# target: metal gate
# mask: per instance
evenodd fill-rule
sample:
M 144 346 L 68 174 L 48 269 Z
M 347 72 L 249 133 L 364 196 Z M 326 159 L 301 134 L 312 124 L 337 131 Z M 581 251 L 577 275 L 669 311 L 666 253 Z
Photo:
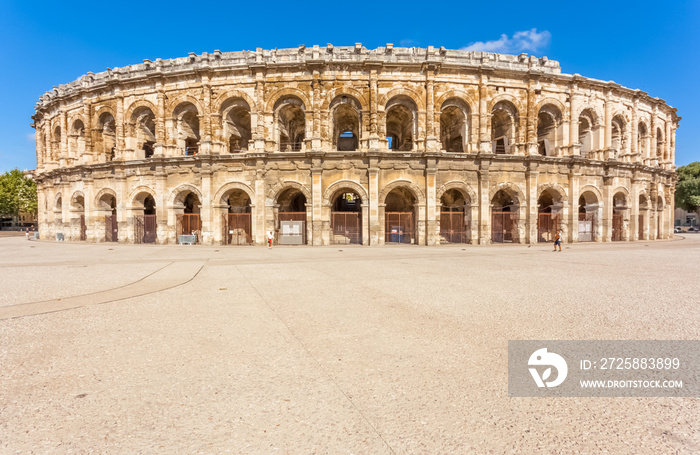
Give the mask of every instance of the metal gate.
M 578 242 L 587 242 L 594 241 L 594 228 L 595 212 L 587 212 L 585 213 L 579 213 L 578 222 L 579 223 L 578 230 Z
M 623 241 L 622 235 L 623 231 L 622 226 L 623 228 L 623 214 L 613 213 L 612 224 L 612 236 L 611 241 Z
M 306 222 L 307 212 L 278 212 L 278 229 L 277 244 L 306 244 Z M 298 224 L 287 224 L 284 226 L 295 226 L 291 229 L 283 228 L 283 222 L 301 222 L 300 232 L 297 232 L 297 228 Z
M 156 215 L 145 215 L 134 217 L 134 243 L 156 243 L 157 232 L 156 229 L 157 224 L 156 219 Z
M 513 242 L 515 238 L 514 232 L 517 227 L 518 216 L 517 212 L 492 212 L 492 243 L 498 243 Z
M 644 215 L 639 213 L 638 218 L 638 240 L 644 240 Z
M 558 228 L 560 227 L 560 213 L 538 213 L 538 242 L 553 242 Z
M 661 225 L 661 218 L 660 213 L 657 213 L 657 239 L 661 239 L 662 238 Z
M 460 211 L 457 212 L 441 211 L 440 218 L 440 230 L 441 242 L 446 243 L 470 243 L 470 223 L 465 222 L 465 213 Z
M 105 218 L 105 238 L 107 242 L 118 242 L 118 232 L 117 215 L 106 215 Z
M 87 237 L 86 234 L 87 227 L 86 226 L 85 215 L 80 215 L 80 231 L 79 240 L 81 241 L 85 241 Z
M 201 221 L 200 214 L 177 214 L 177 230 L 178 242 L 180 235 L 197 235 L 197 242 L 200 242 L 201 232 Z
M 224 245 L 248 245 L 253 243 L 252 234 L 252 221 L 250 213 L 227 213 L 222 216 L 222 220 L 223 230 L 222 237 Z
M 415 243 L 415 237 L 413 216 L 413 212 L 385 212 L 385 243 Z
M 331 212 L 331 220 L 332 236 L 331 243 L 336 244 L 362 244 L 362 229 L 361 212 Z

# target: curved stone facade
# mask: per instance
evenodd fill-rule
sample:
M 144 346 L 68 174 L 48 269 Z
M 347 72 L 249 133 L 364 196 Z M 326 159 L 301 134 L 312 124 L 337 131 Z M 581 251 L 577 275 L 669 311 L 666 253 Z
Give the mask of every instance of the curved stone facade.
M 562 228 L 565 242 L 670 238 L 673 229 L 674 141 L 680 118 L 664 101 L 610 82 L 561 73 L 558 62 L 541 58 L 430 48 L 395 48 L 391 45 L 370 50 L 358 44 L 353 47 L 321 47 L 204 54 L 169 60 L 158 60 L 83 76 L 40 97 L 33 120 L 36 131 L 40 235 L 46 239 L 59 232 L 72 240 L 175 243 L 181 234 L 195 233 L 202 244 L 264 244 L 271 230 L 279 242 L 324 245 L 335 243 L 382 244 L 392 242 L 421 244 L 515 242 L 551 241 L 554 230 Z

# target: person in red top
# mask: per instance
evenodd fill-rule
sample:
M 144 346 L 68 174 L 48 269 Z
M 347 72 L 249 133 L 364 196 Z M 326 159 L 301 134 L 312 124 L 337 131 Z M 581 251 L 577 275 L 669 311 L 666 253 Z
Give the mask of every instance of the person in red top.
M 554 250 L 556 253 L 558 245 L 559 249 L 558 251 L 560 252 L 562 251 L 561 247 L 562 239 L 562 233 L 561 229 L 558 229 L 556 235 L 555 234 Z

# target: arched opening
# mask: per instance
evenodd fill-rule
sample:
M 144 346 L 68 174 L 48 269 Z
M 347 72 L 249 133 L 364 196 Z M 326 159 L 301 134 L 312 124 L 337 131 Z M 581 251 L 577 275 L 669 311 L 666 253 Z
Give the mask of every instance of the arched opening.
M 56 126 L 53 131 L 52 147 L 53 155 L 53 160 L 58 160 L 62 157 L 59 156 L 60 152 L 61 134 L 61 130 L 60 126 Z
M 200 213 L 201 207 L 201 202 L 198 195 L 193 191 L 185 190 L 177 196 L 175 203 L 175 209 L 177 213 L 176 217 L 177 223 L 176 231 L 179 243 L 193 243 L 201 241 L 201 230 L 202 226 Z M 179 236 L 196 236 L 196 239 L 186 238 L 182 238 Z
M 440 237 L 441 243 L 470 243 L 471 239 L 471 229 L 470 220 L 471 202 L 468 196 L 458 190 L 453 188 L 444 192 L 440 200 L 441 204 L 440 215 Z
M 238 189 L 234 189 L 227 193 L 222 198 L 226 207 L 226 213 L 222 215 L 223 234 L 222 232 L 223 243 L 229 245 L 245 245 L 253 243 L 252 230 L 252 219 L 251 200 L 249 196 L 245 191 Z
M 84 208 L 85 204 L 83 195 L 76 192 L 71 201 L 71 217 L 72 231 L 75 233 L 74 238 L 84 242 L 87 238 L 86 233 L 86 226 Z
M 648 130 L 644 122 L 640 122 L 638 125 L 637 144 L 637 151 L 642 158 L 648 158 Z
M 440 122 L 440 137 L 443 151 L 457 153 L 462 153 L 467 151 L 467 146 L 470 136 L 468 119 L 469 109 L 468 105 L 461 100 L 456 98 L 452 98 L 444 102 L 441 109 Z
M 81 154 L 85 151 L 84 123 L 78 119 L 73 124 L 69 138 L 69 157 L 74 159 L 79 158 Z
M 116 124 L 114 118 L 110 112 L 103 112 L 98 119 L 98 131 L 96 143 L 94 147 L 95 151 L 106 161 L 111 161 L 115 159 L 116 153 Z
M 355 191 L 348 189 L 342 189 L 337 191 L 332 199 L 331 214 L 331 226 L 332 234 L 331 243 L 336 244 L 362 244 L 362 201 L 359 195 Z
M 540 109 L 537 120 L 537 131 L 538 151 L 540 155 L 547 156 L 557 156 L 558 152 L 558 148 L 561 144 L 563 140 L 563 130 L 562 115 L 559 109 L 555 105 L 547 104 Z
M 242 151 L 248 150 L 249 144 L 252 137 L 250 110 L 248 103 L 241 99 L 232 99 L 226 101 L 222 106 L 223 130 L 224 137 L 228 144 L 228 150 L 231 154 Z
M 57 229 L 62 229 L 63 219 L 62 196 L 59 194 L 55 201 L 53 210 L 54 214 L 54 220 Z
M 149 158 L 153 156 L 154 152 L 154 146 L 156 142 L 155 131 L 155 116 L 150 108 L 143 106 L 134 110 L 130 120 L 131 137 L 133 147 L 136 153 L 136 158 L 140 157 Z
M 330 107 L 333 117 L 333 143 L 338 151 L 353 151 L 358 149 L 360 132 L 360 114 L 361 110 L 359 102 L 353 97 L 344 95 L 335 98 Z
M 385 199 L 385 243 L 404 243 L 411 244 L 416 243 L 415 226 L 417 218 L 417 200 L 413 193 L 406 187 L 398 187 L 389 192 Z
M 189 102 L 183 102 L 177 106 L 173 112 L 173 116 L 175 120 L 177 147 L 187 156 L 193 156 L 199 154 L 200 126 L 198 111 L 195 105 Z
M 505 101 L 500 101 L 492 108 L 491 125 L 491 129 L 492 149 L 494 154 L 512 154 L 514 150 L 513 148 L 516 141 L 516 135 L 518 119 L 518 113 L 517 109 L 512 103 Z
M 278 138 L 279 150 L 284 152 L 289 151 L 301 151 L 305 139 L 306 127 L 304 103 L 298 98 L 293 96 L 287 96 L 278 101 L 275 106 L 277 120 Z
M 648 199 L 644 193 L 640 193 L 638 203 L 639 203 L 638 226 L 638 240 L 647 240 L 647 221 L 649 213 L 649 206 Z
M 417 107 L 415 103 L 411 98 L 402 95 L 393 98 L 386 104 L 386 136 L 388 143 L 388 149 L 398 151 L 409 151 L 413 150 L 416 113 L 417 113 Z
M 494 196 L 491 202 L 492 226 L 492 243 L 519 243 L 518 229 L 519 215 L 519 202 L 516 195 L 505 189 L 500 189 Z
M 661 128 L 657 128 L 656 137 L 656 154 L 657 158 L 659 161 L 663 160 L 664 139 L 663 134 Z
M 296 188 L 287 188 L 281 193 L 277 199 L 278 208 L 277 209 L 277 240 L 279 244 L 294 245 L 299 245 L 306 244 L 307 240 L 306 231 L 306 220 L 307 216 L 306 207 L 307 199 L 303 192 Z
M 615 154 L 614 158 L 618 158 L 626 152 L 627 142 L 626 138 L 625 123 L 624 119 L 620 116 L 615 116 L 612 120 L 612 127 L 611 146 Z
M 538 200 L 538 242 L 554 242 L 556 233 L 562 227 L 561 214 L 563 208 L 563 204 L 561 196 L 558 192 L 550 188 L 542 192 Z
M 116 197 L 109 193 L 105 193 L 99 198 L 97 210 L 105 214 L 105 241 L 110 242 L 118 242 L 118 230 Z
M 598 199 L 594 193 L 590 191 L 585 191 L 579 198 L 578 220 L 579 224 L 578 229 L 578 242 L 588 242 L 597 240 L 596 239 L 597 222 L 598 223 L 597 216 L 599 205 Z
M 621 241 L 626 240 L 625 223 L 625 215 L 627 208 L 627 199 L 624 193 L 619 192 L 614 195 L 613 200 L 612 227 L 612 234 L 611 241 Z
M 134 224 L 134 243 L 156 243 L 157 237 L 157 226 L 156 205 L 155 200 L 151 194 L 147 192 L 141 192 L 134 199 L 133 206 L 135 207 Z
M 594 155 L 593 154 L 599 145 L 599 126 L 595 115 L 591 109 L 584 109 L 579 116 L 579 136 L 578 140 L 581 146 L 580 153 L 583 158 L 593 159 Z

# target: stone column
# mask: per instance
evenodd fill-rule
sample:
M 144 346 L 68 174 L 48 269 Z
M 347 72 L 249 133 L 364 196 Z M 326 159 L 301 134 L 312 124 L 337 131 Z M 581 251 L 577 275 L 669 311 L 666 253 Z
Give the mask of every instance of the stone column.
M 535 79 L 530 79 L 528 82 L 527 94 L 526 135 L 525 139 L 526 145 L 526 150 L 525 154 L 530 155 L 538 155 L 537 132 L 537 117 L 538 113 L 535 111 L 537 102 L 535 90 L 539 86 L 539 82 Z
M 314 150 L 321 150 L 322 146 L 321 123 L 321 106 L 323 102 L 323 83 L 321 79 L 320 71 L 314 69 L 313 74 L 312 94 L 313 110 L 313 135 L 311 143 L 311 148 Z
M 488 76 L 483 73 L 480 74 L 479 89 L 479 153 L 492 153 L 492 145 L 490 135 L 490 127 L 489 123 L 490 115 L 487 111 L 488 107 L 487 103 L 488 93 L 488 89 L 487 85 L 488 81 Z
M 631 124 L 628 130 L 630 131 L 629 148 L 630 154 L 631 154 L 629 162 L 639 162 L 640 160 L 638 153 L 639 153 L 637 141 L 638 133 L 638 119 L 637 115 L 638 109 L 638 98 L 635 96 L 633 100 L 633 107 L 631 115 Z
M 429 151 L 436 151 L 440 149 L 439 143 L 439 139 L 436 135 L 435 126 L 434 85 L 434 76 L 435 68 L 431 66 L 427 68 L 426 73 L 426 138 L 425 149 Z M 466 140 L 469 138 L 463 138 Z
M 439 212 L 436 195 L 437 190 L 436 186 L 437 176 L 437 160 L 434 158 L 428 158 L 425 174 L 426 216 L 426 245 L 435 245 L 440 243 L 439 228 Z
M 211 107 L 211 88 L 209 76 L 207 73 L 202 74 L 203 111 L 200 115 L 201 123 L 200 140 L 199 145 L 200 154 L 207 155 L 212 154 L 212 130 Z
M 312 218 L 313 222 L 312 229 L 312 245 L 316 246 L 325 244 L 324 243 L 323 235 L 324 231 L 322 211 L 323 211 L 322 200 L 322 171 L 320 159 L 313 159 L 314 163 L 311 171 L 312 187 Z M 326 244 L 329 243 L 329 236 L 326 231 L 326 237 L 328 237 Z
M 154 145 L 154 156 L 163 156 L 165 153 L 164 147 L 167 143 L 165 121 L 165 93 L 161 81 L 156 81 L 157 97 L 157 104 L 155 116 L 155 127 L 156 142 Z
M 612 236 L 612 217 L 614 208 L 613 203 L 612 184 L 614 179 L 610 176 L 605 176 L 602 194 L 604 207 L 603 217 L 601 217 L 602 233 L 602 242 L 611 242 Z
M 666 164 L 665 168 L 669 169 L 668 163 L 669 165 L 671 162 L 671 146 L 670 148 L 671 142 L 671 122 L 671 121 L 668 115 L 665 124 L 665 131 L 664 154 L 664 163 Z
M 630 214 L 629 230 L 628 237 L 628 241 L 639 241 L 639 216 L 640 212 L 639 199 L 638 195 L 640 190 L 639 185 L 639 180 L 636 175 L 632 176 L 630 188 L 630 200 L 628 206 L 628 210 Z
M 612 143 L 611 144 L 612 136 L 612 106 L 611 99 L 612 91 L 608 89 L 605 94 L 605 111 L 604 109 L 605 117 L 604 144 L 604 148 L 606 152 L 611 149 Z
M 65 111 L 61 110 L 59 117 L 59 122 L 62 133 L 60 142 L 59 147 L 59 153 L 58 160 L 61 166 L 63 167 L 67 165 L 68 151 L 68 145 L 69 131 L 67 125 L 67 115 Z
M 481 162 L 479 170 L 477 173 L 478 179 L 479 215 L 478 219 L 479 229 L 479 244 L 483 245 L 487 245 L 491 243 L 491 212 L 489 192 L 490 191 L 489 178 L 489 162 Z
M 384 244 L 383 227 L 381 221 L 379 210 L 379 204 L 384 202 L 379 200 L 379 177 L 378 158 L 370 155 L 369 159 L 368 180 L 369 226 L 369 237 L 370 245 Z
M 534 244 L 538 242 L 538 199 L 537 194 L 538 176 L 537 163 L 529 163 L 529 165 L 525 172 L 526 182 L 526 194 L 525 192 L 526 201 L 521 201 L 521 204 L 525 203 L 527 206 L 526 229 L 526 242 L 520 242 Z
M 212 175 L 211 164 L 208 162 L 203 162 L 201 172 L 201 187 L 202 197 L 200 213 L 202 226 L 201 233 L 202 238 L 200 242 L 205 245 L 209 245 L 213 244 L 213 234 L 217 224 L 213 217 L 212 200 L 213 196 L 212 187 Z
M 261 69 L 255 72 L 255 112 L 251 114 L 252 139 L 254 145 L 250 148 L 259 153 L 265 151 L 265 121 L 264 110 L 265 106 L 264 95 L 264 75 Z
M 568 221 L 569 229 L 567 242 L 578 242 L 578 214 L 579 206 L 578 202 L 580 195 L 579 185 L 580 175 L 581 174 L 570 171 L 568 177 L 569 185 L 569 214 Z
M 127 207 L 131 204 L 126 200 L 129 194 L 128 192 L 126 178 L 122 170 L 118 170 L 115 176 L 117 199 L 116 203 L 117 211 L 118 235 L 118 242 L 123 243 L 129 241 L 128 234 L 128 218 Z
M 172 221 L 173 224 L 169 224 L 169 218 L 170 212 L 167 205 L 169 194 L 167 194 L 167 174 L 161 165 L 157 165 L 155 173 L 155 198 L 157 221 L 156 233 L 157 237 L 156 242 L 160 244 L 174 243 L 176 226 L 174 218 Z
M 119 86 L 115 86 L 115 94 L 116 98 L 115 102 L 116 106 L 115 124 L 116 132 L 116 137 L 115 144 L 116 148 L 114 160 L 123 160 L 128 158 L 125 155 L 125 136 L 124 119 L 123 98 Z
M 255 203 L 256 207 L 255 218 L 252 220 L 254 232 L 253 233 L 255 245 L 264 245 L 266 240 L 267 231 L 272 230 L 274 231 L 274 227 L 268 229 L 266 225 L 266 220 L 269 215 L 265 191 L 265 163 L 261 158 L 256 161 L 256 169 L 254 185 L 255 193 Z
M 85 101 L 83 108 L 84 115 L 86 120 L 85 127 L 85 147 L 82 155 L 80 158 L 80 164 L 92 164 L 94 155 L 93 154 L 93 137 L 94 121 L 93 116 L 94 114 L 92 105 L 89 101 Z

